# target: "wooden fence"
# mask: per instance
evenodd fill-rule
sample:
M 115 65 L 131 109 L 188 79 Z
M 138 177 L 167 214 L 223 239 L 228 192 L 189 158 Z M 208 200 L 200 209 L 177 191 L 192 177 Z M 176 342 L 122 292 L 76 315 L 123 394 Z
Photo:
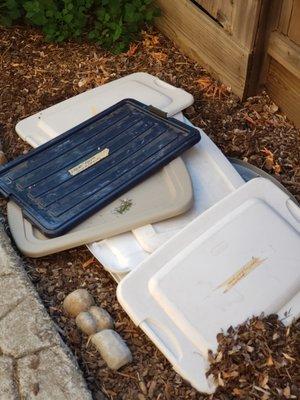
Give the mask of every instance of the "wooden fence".
M 280 12 L 278 14 L 267 42 L 267 56 L 264 74 L 261 81 L 265 84 L 270 95 L 273 99 L 291 119 L 296 125 L 300 126 L 300 0 L 283 0 L 281 6 Z
M 158 28 L 181 47 L 183 51 L 206 67 L 210 72 L 223 82 L 231 87 L 238 96 L 243 99 L 258 92 L 261 83 L 265 83 L 274 100 L 295 122 L 300 124 L 299 92 L 300 24 L 300 0 L 155 0 L 161 10 L 161 15 L 157 20 Z

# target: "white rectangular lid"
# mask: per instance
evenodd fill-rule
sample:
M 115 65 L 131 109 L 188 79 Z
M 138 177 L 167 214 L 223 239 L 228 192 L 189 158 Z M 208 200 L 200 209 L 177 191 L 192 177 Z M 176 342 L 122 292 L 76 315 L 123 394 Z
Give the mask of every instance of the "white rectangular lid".
M 113 202 L 65 235 L 50 239 L 45 237 L 24 218 L 20 209 L 17 205 L 12 203 L 8 203 L 8 218 L 11 231 L 18 247 L 25 254 L 32 257 L 39 257 L 115 235 L 137 226 L 171 217 L 185 211 L 190 207 L 193 195 L 190 180 L 184 164 L 181 158 L 177 158 L 154 175 L 132 189 L 119 199 Z M 124 98 L 131 97 L 162 109 L 171 115 L 175 112 L 190 105 L 193 101 L 193 97 L 183 90 L 170 85 L 147 73 L 134 73 L 81 94 L 57 104 L 19 122 L 16 127 L 18 134 L 35 148 L 80 123 Z M 124 199 L 129 199 L 132 204 L 129 211 L 121 215 L 115 212 Z M 150 193 L 154 195 L 155 201 L 151 200 Z M 177 113 L 174 118 L 182 119 Z
M 87 91 L 57 104 L 20 121 L 16 126 L 16 131 L 20 137 L 34 147 L 38 146 L 86 120 L 125 98 L 132 98 L 165 111 L 170 116 L 179 112 L 193 103 L 193 96 L 182 89 L 174 87 L 156 77 L 146 73 L 134 73 L 106 84 Z
M 145 225 L 133 230 L 133 233 L 138 242 L 145 251 L 152 253 L 164 243 L 200 214 L 240 186 L 244 184 L 244 180 L 234 169 L 228 160 L 217 147 L 201 129 L 201 141 L 183 154 L 182 157 L 188 170 L 192 180 L 194 196 L 194 203 L 190 210 L 185 213 L 169 219 L 152 224 Z M 192 125 L 189 121 L 185 119 L 186 122 Z
M 183 214 L 182 217 L 174 217 L 156 224 L 149 224 L 134 230 L 134 234 L 129 232 L 118 235 L 103 241 L 90 244 L 88 248 L 107 270 L 114 274 L 121 274 L 119 281 L 125 274 L 139 266 L 140 262 L 148 257 L 150 253 L 160 246 L 167 240 L 174 235 L 193 219 L 202 213 L 207 209 L 245 183 L 244 181 L 224 155 L 206 134 L 201 129 L 201 141 L 183 154 L 185 163 L 191 177 L 194 195 L 194 202 L 191 210 Z M 191 124 L 188 120 L 178 113 L 176 118 L 180 118 L 186 123 Z
M 297 316 L 300 312 L 300 305 L 292 301 L 300 290 L 300 209 L 287 195 L 271 182 L 262 178 L 257 178 L 247 183 L 206 211 L 154 253 L 135 270 L 125 277 L 119 284 L 117 293 L 120 303 L 135 323 L 141 327 L 173 364 L 174 369 L 200 391 L 212 392 L 214 387 L 205 377 L 207 365 L 207 353 L 209 349 L 215 351 L 217 347 L 216 336 L 220 331 L 243 322 L 253 315 L 282 312 L 285 307 L 292 307 L 291 313 Z

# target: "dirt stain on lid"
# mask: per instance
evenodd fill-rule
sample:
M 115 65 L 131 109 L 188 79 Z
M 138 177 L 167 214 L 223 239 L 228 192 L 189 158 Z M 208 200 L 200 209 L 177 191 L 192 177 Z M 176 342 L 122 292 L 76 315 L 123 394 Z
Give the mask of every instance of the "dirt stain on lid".
M 252 257 L 250 261 L 249 261 L 230 277 L 216 288 L 217 289 L 223 288 L 224 289 L 223 293 L 225 293 L 231 289 L 234 286 L 241 280 L 251 273 L 251 272 L 263 263 L 266 259 L 261 259 L 256 257 Z

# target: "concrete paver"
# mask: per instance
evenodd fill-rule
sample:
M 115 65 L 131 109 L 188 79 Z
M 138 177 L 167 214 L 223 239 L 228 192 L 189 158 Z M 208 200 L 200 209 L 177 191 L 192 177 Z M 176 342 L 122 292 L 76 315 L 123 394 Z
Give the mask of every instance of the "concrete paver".
M 17 400 L 17 391 L 16 386 L 14 380 L 14 362 L 12 358 L 5 356 L 0 356 L 0 400 Z
M 0 220 L 0 400 L 18 400 L 22 399 L 31 400 L 92 400 L 91 395 L 75 359 L 55 329 L 55 325 L 50 318 L 40 300 L 32 284 L 26 274 L 21 261 L 12 247 Z

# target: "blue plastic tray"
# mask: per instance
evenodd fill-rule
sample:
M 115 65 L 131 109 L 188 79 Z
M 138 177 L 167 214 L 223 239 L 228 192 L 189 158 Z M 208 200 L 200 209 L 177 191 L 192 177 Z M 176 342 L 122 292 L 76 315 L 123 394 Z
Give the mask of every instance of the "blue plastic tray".
M 22 207 L 24 215 L 45 234 L 51 237 L 61 235 L 97 211 L 182 153 L 200 140 L 200 134 L 197 130 L 172 118 L 167 118 L 154 109 L 132 99 L 125 99 L 106 110 L 25 155 L 7 164 L 0 171 L 0 192 L 9 197 Z

